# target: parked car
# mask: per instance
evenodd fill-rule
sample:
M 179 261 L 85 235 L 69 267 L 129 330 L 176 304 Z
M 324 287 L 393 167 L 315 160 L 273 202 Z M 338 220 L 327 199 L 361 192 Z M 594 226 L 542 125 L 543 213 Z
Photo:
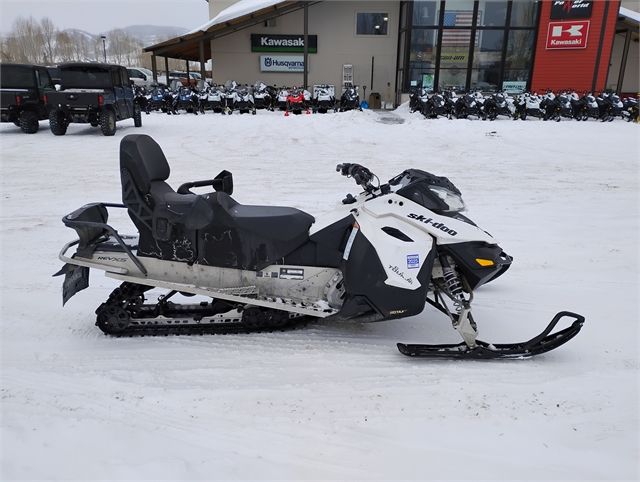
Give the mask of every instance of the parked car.
M 55 90 L 52 80 L 46 67 L 26 64 L 4 64 L 0 65 L 0 90 L 1 94 L 0 105 L 0 122 L 12 122 L 24 132 L 29 134 L 38 132 L 39 127 L 39 121 L 47 119 L 47 113 L 46 100 L 48 95 Z
M 69 123 L 87 123 L 97 128 L 99 125 L 104 136 L 111 136 L 115 134 L 117 121 L 133 118 L 136 128 L 142 125 L 140 105 L 134 101 L 134 92 L 126 68 L 118 65 L 94 63 L 68 63 L 59 65 L 62 84 L 60 91 L 54 91 L 48 95 L 49 120 L 51 132 L 55 135 L 65 135 Z
M 153 74 L 151 70 L 141 67 L 134 67 L 132 68 L 127 68 L 129 78 L 133 81 L 135 85 L 143 87 L 148 88 L 154 85 Z

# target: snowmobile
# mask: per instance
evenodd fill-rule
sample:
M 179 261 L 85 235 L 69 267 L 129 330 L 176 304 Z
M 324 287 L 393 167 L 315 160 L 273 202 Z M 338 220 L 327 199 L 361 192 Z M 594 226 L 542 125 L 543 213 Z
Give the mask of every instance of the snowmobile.
M 225 84 L 224 93 L 225 107 L 223 113 L 224 114 L 232 115 L 233 111 L 236 107 L 236 105 L 239 99 L 239 96 L 237 91 L 238 85 L 236 81 L 227 81 Z
M 410 99 L 410 112 L 413 113 L 417 111 L 422 112 L 424 106 L 428 101 L 430 95 L 428 90 L 424 88 L 420 88 L 413 93 Z
M 168 112 L 168 105 L 172 104 L 173 100 L 171 94 L 162 87 L 157 86 L 153 88 L 148 96 L 146 106 L 146 113 L 148 114 L 152 111 L 156 111 L 160 110 L 163 112 Z
M 301 114 L 304 109 L 306 114 L 310 114 L 308 101 L 305 94 L 305 90 L 297 87 L 293 87 L 288 94 L 286 103 L 285 116 L 288 116 L 290 112 L 294 114 Z
M 515 110 L 513 99 L 505 92 L 497 92 L 486 99 L 483 105 L 483 110 L 485 117 L 491 121 L 495 120 L 500 115 L 502 115 L 511 118 Z
M 148 111 L 148 103 L 149 95 L 144 87 L 136 85 L 134 85 L 134 103 L 138 105 L 141 111 Z
M 224 92 L 222 86 L 217 86 L 219 85 L 215 84 L 208 89 L 206 102 L 205 105 L 205 110 L 208 109 L 212 110 L 215 113 L 219 113 L 224 112 L 225 104 L 225 97 Z
M 604 92 L 596 99 L 599 107 L 600 118 L 602 122 L 611 122 L 617 117 L 623 117 L 623 111 L 624 107 L 622 102 L 617 94 L 610 92 Z
M 487 120 L 483 110 L 484 98 L 478 91 L 473 93 L 466 93 L 458 98 L 454 106 L 454 114 L 457 119 L 467 119 L 471 116 L 475 116 L 479 119 Z
M 254 102 L 254 98 L 248 85 L 243 86 L 245 87 L 238 87 L 236 90 L 237 98 L 235 103 L 235 107 L 240 114 L 247 113 L 256 114 L 256 110 Z
M 639 109 L 638 106 L 638 97 L 626 97 L 623 101 L 623 113 L 622 111 L 623 118 L 629 122 L 637 122 L 638 120 Z
M 264 109 L 272 111 L 273 109 L 274 100 L 276 96 L 276 92 L 274 87 L 266 85 L 264 82 L 259 81 L 254 84 L 253 90 L 254 104 L 256 109 Z
M 479 340 L 471 305 L 475 289 L 503 275 L 513 262 L 493 237 L 462 214 L 465 207 L 459 190 L 446 178 L 415 169 L 407 169 L 383 185 L 369 169 L 357 164 L 338 164 L 336 171 L 353 179 L 363 191 L 356 196 L 349 194 L 330 212 L 318 220 L 298 208 L 242 205 L 233 199 L 233 174 L 224 170 L 213 179 L 184 183 L 175 192 L 167 182 L 171 170 L 160 146 L 149 135 L 126 135 L 119 145 L 123 203 L 90 203 L 63 217 L 63 224 L 75 230 L 79 238 L 64 245 L 58 257 L 66 264 L 56 275 L 64 275 L 63 304 L 89 285 L 89 268 L 104 271 L 107 277 L 123 282 L 96 311 L 98 328 L 108 335 L 120 336 L 219 333 L 278 330 L 296 327 L 309 318 L 369 322 L 396 319 L 421 314 L 427 302 L 447 316 L 464 342 L 450 345 L 397 344 L 400 351 L 408 356 L 488 359 L 529 357 L 561 346 L 580 331 L 585 318 L 575 313 L 559 312 L 540 335 L 524 343 L 493 345 Z M 126 209 L 139 236 L 124 236 L 109 224 L 109 210 Z M 570 326 L 555 333 L 550 332 L 563 317 L 574 320 Z M 152 304 L 145 295 L 153 288 L 167 290 Z M 180 303 L 175 300 L 201 294 L 209 301 Z M 196 195 L 191 189 L 210 186 L 214 191 Z
M 531 94 L 531 93 L 526 92 L 517 97 L 515 104 L 516 109 L 514 113 L 514 120 L 520 119 L 525 121 L 528 116 L 535 117 L 539 119 L 543 118 L 544 112 L 541 108 L 542 98 L 536 93 Z
M 189 87 L 184 86 L 179 89 L 174 100 L 172 112 L 177 115 L 179 110 L 184 109 L 186 113 L 192 113 L 196 115 L 198 114 L 198 105 L 199 101 L 198 96 L 196 91 Z
M 436 92 L 431 92 L 422 103 L 420 111 L 427 119 L 432 119 L 436 118 L 440 115 L 446 115 L 445 104 L 445 100 L 444 96 L 440 93 Z
M 340 103 L 340 112 L 357 109 L 362 110 L 360 106 L 360 100 L 358 92 L 358 87 L 350 84 L 345 84 L 345 88 L 341 96 Z
M 330 110 L 336 111 L 335 87 L 332 85 L 315 85 L 313 89 L 313 110 L 315 114 L 317 112 L 322 113 L 326 113 Z
M 282 87 L 278 92 L 276 100 L 276 104 L 277 108 L 281 111 L 285 111 L 287 107 L 287 99 L 289 96 L 289 88 L 285 87 Z

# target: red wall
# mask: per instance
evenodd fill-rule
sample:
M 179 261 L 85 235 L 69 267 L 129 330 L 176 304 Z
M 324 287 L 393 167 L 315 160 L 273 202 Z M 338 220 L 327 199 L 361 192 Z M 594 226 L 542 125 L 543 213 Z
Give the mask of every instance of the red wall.
M 594 91 L 602 91 L 605 86 L 611 51 L 615 33 L 615 28 L 620 1 L 616 0 L 594 1 L 591 18 L 578 20 L 590 20 L 587 42 L 587 47 L 583 49 L 559 49 L 547 50 L 546 48 L 552 1 L 544 0 L 542 3 L 531 87 L 532 91 L 573 89 L 577 91 L 588 91 L 592 90 L 596 60 L 599 50 L 600 56 L 597 79 Z M 608 6 L 607 16 L 605 24 L 605 34 L 600 45 L 601 34 L 606 3 Z

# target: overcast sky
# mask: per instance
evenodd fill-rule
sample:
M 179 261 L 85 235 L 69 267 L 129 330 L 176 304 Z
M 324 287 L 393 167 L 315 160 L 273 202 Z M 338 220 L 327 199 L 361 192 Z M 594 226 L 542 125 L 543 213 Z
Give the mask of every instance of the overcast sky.
M 208 3 L 204 0 L 13 0 L 0 0 L 0 30 L 7 33 L 18 16 L 32 16 L 38 19 L 48 16 L 59 29 L 74 28 L 81 29 L 92 33 L 98 33 L 115 28 L 141 24 L 184 27 L 190 30 L 208 21 Z

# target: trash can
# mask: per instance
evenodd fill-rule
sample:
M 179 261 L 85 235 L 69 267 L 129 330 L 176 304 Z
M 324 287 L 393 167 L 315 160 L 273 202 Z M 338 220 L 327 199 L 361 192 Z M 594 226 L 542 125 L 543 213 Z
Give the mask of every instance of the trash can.
M 376 92 L 372 92 L 369 97 L 369 101 L 368 101 L 370 110 L 371 109 L 381 109 L 381 97 L 380 93 Z

